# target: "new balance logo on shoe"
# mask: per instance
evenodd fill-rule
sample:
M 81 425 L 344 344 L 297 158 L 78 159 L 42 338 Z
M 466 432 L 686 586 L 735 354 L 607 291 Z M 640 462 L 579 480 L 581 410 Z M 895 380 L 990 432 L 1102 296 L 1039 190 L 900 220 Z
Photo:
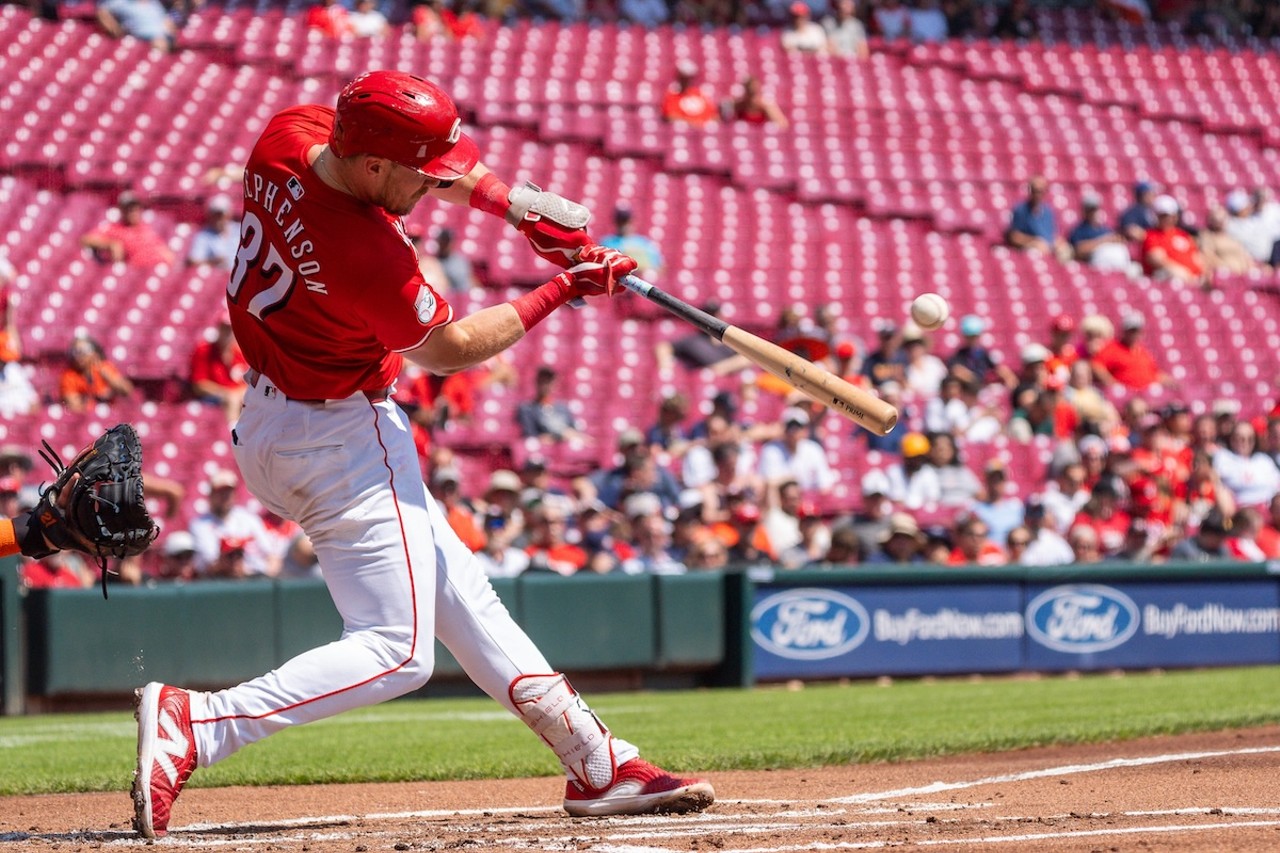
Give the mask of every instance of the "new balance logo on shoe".
M 162 770 L 171 786 L 176 785 L 180 773 L 173 760 L 184 761 L 190 747 L 190 740 L 184 735 L 181 725 L 166 708 L 159 714 L 159 730 L 155 743 L 155 760 Z

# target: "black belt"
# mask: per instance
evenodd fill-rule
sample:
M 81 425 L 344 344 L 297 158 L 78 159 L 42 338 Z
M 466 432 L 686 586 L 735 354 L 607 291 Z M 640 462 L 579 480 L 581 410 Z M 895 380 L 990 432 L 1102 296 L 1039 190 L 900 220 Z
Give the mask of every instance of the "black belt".
M 391 391 L 390 387 L 364 391 L 360 392 L 372 403 L 380 403 L 389 398 Z M 255 369 L 250 368 L 244 375 L 245 380 L 248 385 L 256 389 L 262 377 L 261 373 Z M 327 399 L 301 399 L 283 395 L 288 401 L 314 405 L 322 405 L 331 401 Z M 267 393 L 267 387 L 279 393 L 279 389 L 272 386 L 266 386 L 263 393 Z

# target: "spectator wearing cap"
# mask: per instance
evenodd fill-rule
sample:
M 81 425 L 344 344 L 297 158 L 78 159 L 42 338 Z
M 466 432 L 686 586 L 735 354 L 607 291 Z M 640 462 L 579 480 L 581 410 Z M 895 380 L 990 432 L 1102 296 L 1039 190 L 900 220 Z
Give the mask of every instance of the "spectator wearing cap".
M 827 36 L 827 49 L 830 54 L 862 60 L 869 56 L 869 49 L 866 28 L 858 16 L 855 0 L 836 0 L 833 15 L 824 19 L 823 23 Z
M 207 510 L 190 521 L 189 530 L 195 542 L 197 573 L 202 577 L 237 578 L 275 576 L 280 565 L 271 559 L 272 551 L 269 534 L 261 517 L 237 501 L 238 476 L 230 470 L 220 469 L 210 475 L 207 484 Z
M 896 381 L 887 381 L 876 389 L 880 398 L 893 407 L 899 412 L 898 424 L 886 435 L 866 430 L 857 430 L 854 436 L 865 443 L 867 449 L 891 455 L 900 455 L 903 437 L 908 431 L 907 424 L 912 422 L 914 415 L 913 407 L 903 400 L 902 385 Z
M 1074 556 L 1068 541 L 1058 532 L 1057 522 L 1040 496 L 1034 495 L 1026 501 L 1023 524 L 1012 529 L 1008 535 L 1010 563 L 1032 566 L 1064 565 L 1073 562 Z M 1014 539 L 1025 535 L 1029 540 L 1022 548 L 1015 547 Z M 1065 530 L 1068 526 L 1064 525 L 1060 528 Z
M 676 63 L 674 84 L 665 92 L 661 107 L 663 119 L 671 123 L 686 124 L 694 126 L 705 126 L 717 120 L 719 112 L 716 102 L 696 83 L 700 70 L 696 64 L 683 58 Z
M 681 488 L 673 474 L 658 464 L 650 446 L 638 429 L 628 428 L 618 435 L 617 446 L 622 461 L 616 467 L 596 471 L 576 481 L 578 495 L 596 499 L 609 508 L 620 510 L 624 499 L 629 495 L 638 492 L 651 492 L 658 496 L 664 507 L 677 507 Z
M 898 328 L 893 322 L 881 319 L 874 324 L 878 340 L 877 348 L 865 357 L 862 368 L 862 373 L 874 387 L 880 388 L 887 382 L 895 382 L 901 385 L 905 382 L 905 369 L 907 358 L 901 347 L 901 341 Z
M 671 537 L 672 525 L 664 515 L 661 501 L 649 492 L 630 495 L 624 503 L 623 510 L 631 532 L 630 543 L 635 553 L 621 563 L 621 570 L 627 574 L 674 575 L 685 574 L 688 567 L 673 554 Z
M 204 220 L 199 230 L 194 234 L 186 256 L 186 265 L 229 270 L 233 265 L 240 246 L 240 222 L 232 218 L 233 204 L 231 198 L 223 193 L 211 197 L 206 203 Z
M 838 479 L 838 475 L 829 465 L 825 450 L 821 444 L 807 435 L 811 419 L 803 409 L 796 407 L 787 407 L 779 418 L 783 428 L 782 437 L 765 443 L 760 453 L 760 475 L 767 484 L 793 480 L 805 491 L 827 491 Z
M 942 381 L 948 374 L 948 369 L 943 361 L 931 352 L 931 339 L 913 322 L 905 325 L 903 332 L 903 344 L 906 360 L 904 367 L 905 386 L 907 390 L 925 399 L 937 397 Z
M 790 548 L 779 550 L 777 560 L 784 569 L 797 569 L 822 562 L 830 549 L 831 530 L 810 504 L 805 504 L 800 507 L 799 522 L 800 541 Z
M 636 231 L 634 221 L 634 212 L 628 205 L 617 205 L 613 213 L 613 232 L 603 237 L 600 244 L 614 249 L 633 258 L 637 263 L 636 275 L 647 280 L 657 280 L 664 268 L 663 254 L 655 241 L 647 235 Z
M 176 43 L 177 27 L 164 4 L 157 0 L 99 0 L 96 7 L 97 20 L 105 32 L 114 38 L 131 37 L 147 43 L 155 50 L 166 52 L 172 51 Z
M 153 267 L 174 262 L 174 255 L 165 242 L 144 217 L 144 205 L 142 199 L 132 192 L 124 192 L 119 196 L 116 206 L 116 215 L 82 237 L 81 244 L 103 262 L 120 262 L 139 267 Z
M 1222 485 L 1230 490 L 1239 506 L 1267 507 L 1280 489 L 1280 469 L 1272 458 L 1258 447 L 1257 435 L 1254 426 L 1247 420 L 1236 421 L 1224 448 L 1219 448 L 1212 456 L 1212 465 Z
M 1145 326 L 1145 316 L 1136 312 L 1129 312 L 1122 318 L 1120 335 L 1104 345 L 1092 360 L 1096 381 L 1106 388 L 1117 383 L 1127 388 L 1145 391 L 1155 385 L 1173 385 L 1171 377 L 1158 366 L 1153 355 L 1141 340 Z
M 1047 436 L 1067 440 L 1075 433 L 1079 420 L 1075 408 L 1064 398 L 1062 382 L 1057 378 L 1050 375 L 1042 388 L 1027 387 L 1018 393 L 1009 421 L 1008 433 L 1011 438 L 1022 443 L 1030 442 L 1035 436 Z
M 1131 520 L 1131 515 L 1124 509 L 1125 487 L 1116 477 L 1105 476 L 1093 486 L 1090 498 L 1074 519 L 1068 533 L 1068 540 L 1071 541 L 1071 533 L 1080 527 L 1089 527 L 1095 532 L 1101 553 L 1108 556 L 1118 552 L 1123 545 Z
M 221 407 L 230 422 L 238 418 L 247 386 L 244 378 L 248 368 L 248 364 L 233 333 L 229 317 L 224 313 L 214 329 L 208 331 L 193 349 L 189 363 L 188 377 L 191 395 L 199 401 Z
M 1067 386 L 1063 390 L 1063 397 L 1073 408 L 1080 427 L 1087 433 L 1099 435 L 1111 434 L 1119 425 L 1119 414 L 1114 405 L 1101 391 L 1095 382 L 1092 362 L 1081 359 L 1072 365 Z
M 1268 558 L 1257 539 L 1263 528 L 1263 520 L 1261 512 L 1253 507 L 1243 507 L 1232 517 L 1230 534 L 1226 543 L 1228 552 L 1233 559 L 1251 562 L 1265 562 Z
M 928 456 L 929 461 L 936 473 L 940 489 L 939 504 L 944 507 L 970 508 L 981 493 L 982 485 L 974 472 L 963 462 L 954 437 L 949 433 L 928 433 L 930 444 Z
M 1107 317 L 1097 314 L 1091 314 L 1084 317 L 1080 323 L 1082 337 L 1081 348 L 1083 358 L 1094 359 L 1097 355 L 1115 336 L 1114 324 Z
M 1153 205 L 1157 219 L 1155 228 L 1148 230 L 1142 244 L 1141 255 L 1145 272 L 1155 280 L 1198 285 L 1204 283 L 1206 270 L 1203 257 L 1194 238 L 1179 225 L 1180 205 L 1171 195 L 1161 195 L 1154 200 Z
M 899 0 L 881 0 L 872 9 L 870 18 L 876 33 L 888 41 L 906 38 L 910 31 L 910 10 Z
M 948 565 L 973 565 L 992 566 L 1003 565 L 1008 562 L 1008 556 L 1002 547 L 990 539 L 990 531 L 985 523 L 977 516 L 967 514 L 960 517 L 955 523 L 954 540 L 955 544 L 946 561 Z M 1014 530 L 1026 530 L 1019 525 Z M 1009 538 L 1013 530 L 1004 538 Z
M 526 507 L 543 501 L 549 496 L 557 498 L 569 497 L 567 492 L 553 481 L 546 459 L 539 455 L 529 455 L 520 467 L 518 474 L 521 484 L 520 503 Z
M 745 495 L 736 493 L 728 496 L 726 506 L 727 524 L 716 524 L 713 529 L 726 545 L 729 551 L 729 562 L 747 564 L 775 558 L 761 521 L 762 515 L 759 506 Z
M 1087 191 L 1082 197 L 1080 222 L 1066 236 L 1074 259 L 1101 271 L 1129 272 L 1134 266 L 1127 243 L 1123 236 L 1106 224 L 1101 195 Z
M 1156 227 L 1157 219 L 1153 205 L 1153 201 L 1159 188 L 1152 181 L 1140 180 L 1133 186 L 1133 203 L 1121 213 L 1118 222 L 1119 230 L 1126 240 L 1141 245 L 1148 231 Z
M 801 0 L 797 0 L 789 6 L 790 23 L 781 36 L 781 44 L 784 50 L 790 53 L 811 54 L 825 54 L 828 50 L 827 34 L 823 27 L 812 19 L 808 4 Z
M 508 469 L 497 469 L 491 473 L 480 503 L 475 508 L 483 509 L 487 518 L 501 517 L 504 521 L 501 527 L 501 536 L 513 543 L 525 533 L 525 515 L 521 500 L 523 484 L 519 475 Z M 436 466 L 436 471 L 452 469 L 452 465 Z
M 177 530 L 167 536 L 161 547 L 161 559 L 156 569 L 156 577 L 160 580 L 171 580 L 188 581 L 197 578 L 195 541 L 191 534 L 184 530 Z
M 1019 362 L 1020 366 L 1016 385 L 1010 396 L 1010 403 L 1016 410 L 1025 392 L 1029 390 L 1039 392 L 1045 388 L 1050 378 L 1050 374 L 1048 364 L 1052 354 L 1048 348 L 1037 342 L 1031 342 L 1024 345 L 1019 352 Z
M 902 461 L 891 464 L 885 470 L 889 485 L 888 497 L 901 507 L 911 510 L 937 506 L 942 496 L 941 486 L 936 468 L 929 461 L 931 445 L 928 436 L 918 432 L 908 432 L 902 439 Z
M 555 392 L 557 373 L 552 367 L 543 365 L 536 370 L 533 398 L 520 404 L 517 410 L 516 419 L 524 438 L 536 438 L 544 442 L 557 442 L 585 438 L 578 420 L 564 401 L 556 399 Z
M 68 352 L 69 362 L 59 378 L 59 397 L 69 411 L 80 412 L 97 403 L 108 403 L 119 398 L 132 396 L 134 388 L 131 382 L 114 363 L 108 360 L 100 344 L 95 339 L 79 334 L 72 342 Z
M 874 564 L 905 564 L 922 562 L 922 551 L 925 544 L 925 537 L 914 517 L 909 514 L 900 512 L 892 514 L 886 527 L 881 534 L 875 550 L 867 555 L 866 563 Z
M 1170 553 L 1171 561 L 1204 562 L 1226 561 L 1232 558 L 1227 546 L 1227 540 L 1232 528 L 1230 517 L 1224 515 L 1219 509 L 1212 509 L 1200 522 L 1195 534 L 1180 541 L 1174 545 Z
M 1048 184 L 1044 176 L 1035 176 L 1028 182 L 1026 199 L 1018 204 L 1012 211 L 1009 225 L 1005 233 L 1005 242 L 1009 247 L 1024 251 L 1051 253 L 1061 258 L 1069 257 L 1070 249 L 1059 234 L 1055 215 L 1047 200 Z
M 1235 239 L 1255 262 L 1262 264 L 1270 263 L 1275 242 L 1280 235 L 1276 233 L 1274 225 L 1260 211 L 1256 210 L 1249 193 L 1243 189 L 1236 189 L 1229 193 L 1224 201 L 1227 217 L 1224 226 L 1225 233 Z
M 1257 267 L 1258 263 L 1239 240 L 1226 230 L 1227 214 L 1223 208 L 1216 206 L 1210 209 L 1206 217 L 1205 227 L 1198 236 L 1198 241 L 1208 275 L 1212 276 L 1216 274 L 1237 275 L 1244 274 Z
M 988 538 L 997 543 L 1005 541 L 1010 530 L 1024 522 L 1025 506 L 1016 493 L 1016 486 L 1008 480 L 1005 463 L 998 456 L 989 460 L 983 468 L 983 491 L 973 505 L 972 514 L 987 526 Z
M 1015 373 L 1003 363 L 999 354 L 992 351 L 982 343 L 982 337 L 988 327 L 986 321 L 977 315 L 969 314 L 961 318 L 960 327 L 963 342 L 946 362 L 949 370 L 974 392 L 978 392 L 989 383 L 999 382 L 1011 389 L 1018 383 Z

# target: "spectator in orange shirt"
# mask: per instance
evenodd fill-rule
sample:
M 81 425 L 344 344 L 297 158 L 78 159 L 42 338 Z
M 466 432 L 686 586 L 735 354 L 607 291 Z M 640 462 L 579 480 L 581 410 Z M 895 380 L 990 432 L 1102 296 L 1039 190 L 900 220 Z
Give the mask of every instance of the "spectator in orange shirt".
M 1120 335 L 1106 343 L 1093 359 L 1095 378 L 1104 388 L 1116 383 L 1132 389 L 1146 389 L 1156 384 L 1173 385 L 1172 379 L 1157 365 L 1151 351 L 1140 341 L 1146 321 L 1141 313 L 1131 312 L 1122 319 Z
M 475 553 L 485 547 L 487 538 L 478 521 L 476 515 L 466 502 L 461 493 L 460 486 L 461 478 L 459 472 L 454 467 L 440 467 L 433 471 L 431 478 L 431 492 L 435 495 L 449 525 L 467 547 Z
M 977 516 L 966 514 L 959 519 L 956 525 L 954 539 L 955 545 L 947 559 L 947 565 L 959 565 L 974 564 L 987 566 L 1004 565 L 1008 559 L 1004 549 L 988 538 L 989 531 L 986 524 Z
M 1143 270 L 1154 279 L 1194 284 L 1204 284 L 1207 279 L 1203 256 L 1194 238 L 1178 225 L 1179 205 L 1171 195 L 1161 195 L 1154 200 L 1153 205 L 1157 218 L 1157 226 L 1146 234 L 1142 247 Z
M 69 352 L 71 363 L 64 371 L 60 379 L 60 398 L 70 411 L 79 412 L 96 402 L 109 402 L 116 398 L 132 394 L 133 386 L 115 365 L 105 359 L 101 346 L 91 338 L 81 336 L 74 339 Z
M 144 220 L 144 205 L 140 197 L 131 192 L 123 192 L 117 201 L 118 218 L 104 223 L 81 238 L 81 244 L 94 253 L 95 257 L 105 262 L 121 262 L 140 267 L 152 267 L 162 264 L 171 264 L 174 260 L 174 254 L 152 226 Z
M 318 4 L 310 7 L 307 12 L 305 22 L 308 29 L 315 30 L 330 38 L 340 39 L 352 35 L 353 29 L 348 14 L 348 10 L 337 0 L 321 0 Z
M 690 60 L 680 60 L 676 67 L 676 82 L 667 90 L 662 103 L 662 114 L 664 119 L 669 122 L 703 126 L 715 121 L 719 114 L 718 107 L 712 98 L 695 82 L 699 72 L 698 66 Z
M 566 541 L 567 519 L 566 514 L 556 502 L 542 503 L 529 512 L 530 539 L 526 551 L 530 558 L 529 571 L 549 571 L 568 576 L 576 573 L 587 564 L 588 556 L 584 549 Z
M 190 361 L 189 376 L 190 387 L 193 397 L 203 402 L 222 406 L 229 420 L 234 420 L 238 417 L 246 386 L 244 378 L 248 365 L 232 332 L 229 318 L 224 315 L 216 328 L 213 338 L 200 341 L 193 350 Z

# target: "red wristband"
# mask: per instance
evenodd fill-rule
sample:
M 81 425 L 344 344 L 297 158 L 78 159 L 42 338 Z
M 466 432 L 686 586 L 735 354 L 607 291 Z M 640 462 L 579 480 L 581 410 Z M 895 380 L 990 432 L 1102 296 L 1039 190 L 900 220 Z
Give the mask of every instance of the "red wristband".
M 533 290 L 508 302 L 516 311 L 523 326 L 526 331 L 547 317 L 554 310 L 569 301 L 570 295 L 566 274 L 562 274 Z
M 474 186 L 468 202 L 470 207 L 504 218 L 511 205 L 508 199 L 510 187 L 503 182 L 493 173 L 486 173 Z

